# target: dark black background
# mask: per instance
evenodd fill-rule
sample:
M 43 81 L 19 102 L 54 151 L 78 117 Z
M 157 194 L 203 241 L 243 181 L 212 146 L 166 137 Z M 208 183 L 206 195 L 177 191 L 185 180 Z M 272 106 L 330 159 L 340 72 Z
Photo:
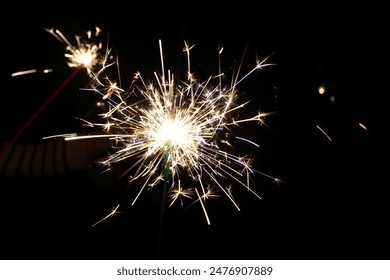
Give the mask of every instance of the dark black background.
M 246 147 L 239 150 L 255 154 L 255 169 L 283 180 L 279 185 L 259 173 L 253 176 L 254 188 L 263 199 L 259 200 L 239 187 L 235 188 L 240 212 L 225 198 L 207 202 L 212 225 L 207 225 L 199 203 L 191 207 L 175 207 L 166 210 L 163 231 L 159 233 L 161 190 L 145 192 L 133 207 L 129 205 L 132 198 L 122 197 L 126 182 L 116 179 L 115 172 L 102 175 L 96 170 L 56 178 L 34 179 L 2 179 L 0 194 L 0 215 L 2 246 L 0 255 L 2 259 L 307 259 L 388 259 L 389 245 L 386 159 L 380 131 L 386 127 L 385 116 L 387 52 L 384 8 L 373 4 L 368 7 L 358 4 L 343 6 L 324 1 L 313 4 L 289 4 L 246 1 L 217 1 L 145 2 L 110 1 L 105 3 L 91 2 L 36 2 L 32 3 L 11 2 L 9 8 L 3 9 L 0 76 L 1 82 L 1 141 L 7 141 L 49 96 L 73 71 L 66 64 L 63 45 L 42 28 L 58 28 L 71 40 L 96 26 L 102 29 L 102 38 L 118 57 L 123 84 L 129 83 L 132 72 L 139 71 L 150 78 L 161 69 L 158 42 L 163 41 L 165 67 L 183 75 L 186 68 L 185 56 L 182 52 L 184 40 L 197 44 L 193 52 L 192 62 L 199 75 L 206 77 L 218 73 L 217 46 L 223 46 L 222 67 L 228 71 L 242 57 L 246 44 L 245 66 L 254 67 L 256 55 L 262 58 L 271 55 L 268 61 L 276 64 L 252 75 L 238 86 L 245 100 L 254 99 L 245 111 L 276 111 L 266 120 L 269 128 L 253 124 L 242 128 L 240 135 L 256 140 L 260 145 L 259 150 Z M 37 143 L 45 136 L 61 133 L 80 132 L 84 129 L 74 117 L 94 117 L 93 95 L 80 91 L 90 80 L 85 72 L 80 71 L 17 141 L 24 143 Z M 34 74 L 11 78 L 10 73 L 31 68 L 54 70 L 49 74 Z M 122 213 L 95 227 L 90 226 L 104 216 L 120 202 Z M 323 95 L 318 94 L 319 85 L 324 85 L 328 91 Z M 332 137 L 330 142 L 317 126 L 325 130 Z M 358 123 L 364 124 L 369 130 L 364 130 Z

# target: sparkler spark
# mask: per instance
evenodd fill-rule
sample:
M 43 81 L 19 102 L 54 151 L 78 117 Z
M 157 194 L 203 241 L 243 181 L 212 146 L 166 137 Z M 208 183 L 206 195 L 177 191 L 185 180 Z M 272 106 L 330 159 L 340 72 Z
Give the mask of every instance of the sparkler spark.
M 326 136 L 326 138 L 330 141 L 332 141 L 331 137 L 318 125 L 315 126 Z
M 362 123 L 360 122 L 358 123 L 359 127 L 360 127 L 367 132 L 369 132 L 368 128 Z
M 107 79 L 102 80 L 96 75 L 91 88 L 108 101 L 109 107 L 108 111 L 101 115 L 105 122 L 92 124 L 107 132 L 106 136 L 115 140 L 114 152 L 101 162 L 109 170 L 114 164 L 128 160 L 132 163 L 122 176 L 129 175 L 129 184 L 138 183 L 140 189 L 130 205 L 133 205 L 145 189 L 157 187 L 163 182 L 168 191 L 166 197 L 170 202 L 168 208 L 178 201 L 189 199 L 200 203 L 208 224 L 210 224 L 210 219 L 205 206 L 206 199 L 224 194 L 239 211 L 240 209 L 234 198 L 231 188 L 232 181 L 262 199 L 251 187 L 251 174 L 258 172 L 252 166 L 251 156 L 241 156 L 230 152 L 234 147 L 228 138 L 243 122 L 256 122 L 262 125 L 265 117 L 272 113 L 258 113 L 254 116 L 246 119 L 235 118 L 236 114 L 250 102 L 238 103 L 239 95 L 237 86 L 246 77 L 257 69 L 262 69 L 272 64 L 266 63 L 267 59 L 257 61 L 256 66 L 239 80 L 241 64 L 229 85 L 222 84 L 223 73 L 211 76 L 203 82 L 198 81 L 190 69 L 190 47 L 186 42 L 183 50 L 186 54 L 188 67 L 186 80 L 177 82 L 173 74 L 165 69 L 161 39 L 160 41 L 161 73 L 154 72 L 154 81 L 148 82 L 137 71 L 128 91 L 119 88 L 115 82 Z M 88 136 L 65 137 L 66 140 L 74 140 Z M 256 146 L 252 140 L 236 137 L 239 139 Z M 279 179 L 268 176 L 276 181 Z M 90 127 L 92 122 L 87 122 Z

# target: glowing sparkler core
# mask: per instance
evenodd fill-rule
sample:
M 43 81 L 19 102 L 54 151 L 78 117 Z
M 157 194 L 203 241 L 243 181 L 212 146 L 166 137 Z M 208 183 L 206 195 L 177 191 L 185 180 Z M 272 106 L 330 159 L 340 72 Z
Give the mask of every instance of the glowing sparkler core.
M 180 147 L 184 150 L 188 148 L 187 145 L 193 144 L 193 135 L 190 133 L 191 129 L 190 125 L 184 123 L 179 120 L 166 120 L 162 122 L 162 126 L 156 131 L 152 131 L 151 136 L 155 138 L 156 144 L 161 140 L 162 146 L 165 145 L 176 147 Z
M 164 181 L 164 187 L 169 180 L 168 197 L 171 201 L 170 206 L 176 201 L 189 198 L 199 201 L 209 225 L 210 221 L 204 203 L 206 199 L 217 196 L 217 190 L 222 191 L 239 211 L 240 210 L 233 196 L 231 186 L 233 180 L 260 199 L 260 196 L 250 188 L 250 175 L 256 171 L 251 167 L 251 157 L 235 155 L 229 152 L 233 147 L 228 138 L 232 133 L 232 127 L 244 122 L 258 121 L 262 125 L 264 117 L 270 113 L 260 113 L 248 119 L 234 119 L 231 115 L 245 106 L 248 102 L 236 105 L 238 94 L 236 87 L 243 79 L 238 80 L 238 71 L 230 86 L 222 86 L 221 81 L 222 74 L 210 77 L 203 83 L 198 82 L 190 71 L 190 47 L 186 44 L 185 50 L 188 61 L 187 81 L 176 83 L 169 71 L 166 77 L 163 61 L 162 49 L 160 40 L 160 50 L 162 66 L 161 76 L 155 73 L 156 83 L 145 83 L 140 73 L 136 73 L 135 78 L 128 93 L 118 87 L 116 83 L 109 80 L 101 80 L 96 76 L 94 90 L 110 103 L 110 110 L 101 116 L 107 121 L 101 124 L 93 124 L 109 132 L 107 136 L 116 140 L 115 152 L 101 162 L 109 168 L 115 163 L 130 159 L 134 162 L 127 171 L 136 170 L 130 177 L 130 183 L 137 181 L 142 183 L 138 194 L 131 204 L 134 204 L 144 189 L 154 187 Z M 256 65 L 245 77 L 256 70 L 272 64 L 265 64 L 268 57 Z M 240 140 L 252 141 L 239 137 L 235 138 Z M 71 137 L 66 140 L 71 140 L 78 137 Z M 228 179 L 228 183 L 222 181 Z

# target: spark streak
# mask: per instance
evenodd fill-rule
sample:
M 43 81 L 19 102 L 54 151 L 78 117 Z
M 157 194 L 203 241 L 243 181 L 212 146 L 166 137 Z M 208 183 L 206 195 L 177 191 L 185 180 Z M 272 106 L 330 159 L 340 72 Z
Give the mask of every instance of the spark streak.
M 329 141 L 332 141 L 331 137 L 318 125 L 315 126 L 326 136 Z
M 119 203 L 116 207 L 114 207 L 110 213 L 100 220 L 98 221 L 94 224 L 91 226 L 93 227 L 99 224 L 105 220 L 109 218 L 114 216 L 115 215 L 119 213 L 123 213 L 121 212 L 119 212 L 118 209 L 120 207 Z

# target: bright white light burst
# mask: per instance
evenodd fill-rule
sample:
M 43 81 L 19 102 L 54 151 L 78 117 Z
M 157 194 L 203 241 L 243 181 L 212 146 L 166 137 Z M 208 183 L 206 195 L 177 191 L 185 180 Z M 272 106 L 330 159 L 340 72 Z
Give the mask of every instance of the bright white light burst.
M 105 122 L 92 124 L 88 122 L 89 126 L 101 126 L 106 133 L 100 137 L 110 137 L 115 141 L 114 152 L 101 162 L 108 170 L 116 163 L 127 160 L 131 163 L 124 175 L 128 173 L 130 184 L 137 183 L 139 191 L 132 201 L 133 205 L 145 189 L 163 185 L 167 186 L 167 197 L 170 201 L 169 206 L 185 199 L 191 199 L 200 202 L 207 221 L 210 225 L 209 217 L 205 205 L 206 200 L 222 192 L 239 211 L 240 209 L 233 196 L 231 185 L 237 184 L 252 192 L 255 196 L 260 197 L 250 186 L 250 176 L 256 171 L 252 168 L 250 156 L 241 156 L 231 153 L 233 147 L 228 138 L 233 127 L 239 127 L 241 123 L 254 121 L 262 124 L 268 113 L 258 113 L 251 118 L 243 119 L 235 119 L 239 110 L 243 109 L 247 103 L 238 103 L 238 93 L 236 86 L 251 73 L 270 65 L 265 63 L 268 58 L 257 62 L 256 66 L 243 77 L 239 79 L 240 65 L 230 85 L 222 85 L 223 72 L 211 77 L 200 83 L 190 71 L 190 47 L 186 42 L 184 50 L 186 54 L 188 65 L 187 79 L 183 81 L 176 81 L 174 75 L 165 70 L 161 40 L 159 42 L 161 61 L 161 74 L 154 72 L 154 81 L 146 82 L 139 72 L 135 74 L 130 89 L 126 91 L 107 78 L 101 79 L 99 75 L 95 75 L 92 90 L 97 92 L 108 101 L 109 109 L 102 116 Z M 239 141 L 244 140 L 246 144 L 252 141 L 236 136 Z M 89 136 L 68 137 L 71 140 Z M 265 175 L 277 181 L 278 179 Z

